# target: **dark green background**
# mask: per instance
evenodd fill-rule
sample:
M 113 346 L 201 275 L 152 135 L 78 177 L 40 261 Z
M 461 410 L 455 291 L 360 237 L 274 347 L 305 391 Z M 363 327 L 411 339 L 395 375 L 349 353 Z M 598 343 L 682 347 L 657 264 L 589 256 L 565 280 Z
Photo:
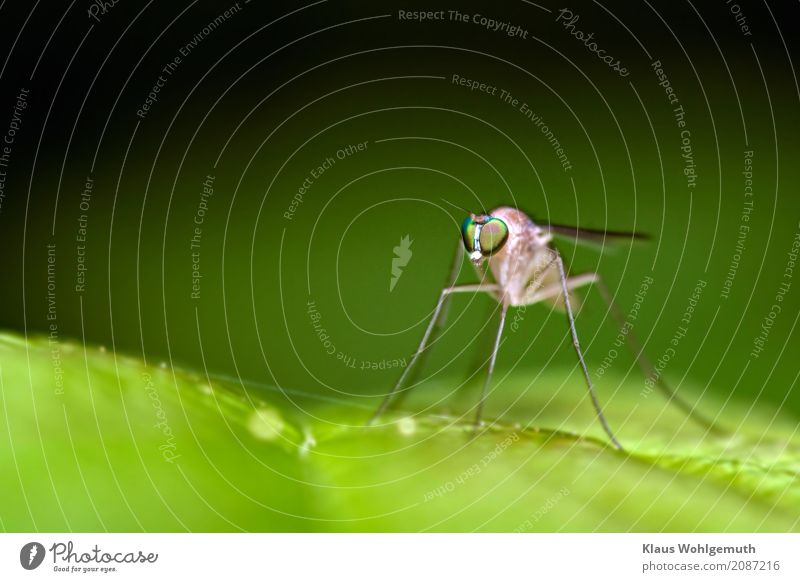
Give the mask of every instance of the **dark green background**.
M 595 270 L 602 274 L 626 312 L 645 275 L 655 278 L 635 326 L 653 360 L 668 347 L 698 279 L 708 281 L 696 312 L 664 374 L 690 401 L 701 400 L 699 385 L 717 398 L 800 416 L 796 327 L 800 292 L 794 281 L 759 359 L 748 355 L 774 300 L 798 226 L 799 91 L 792 61 L 798 55 L 789 23 L 797 20 L 797 9 L 742 3 L 753 35 L 743 37 L 724 2 L 607 5 L 624 26 L 596 3 L 571 3 L 580 30 L 593 31 L 599 45 L 622 60 L 631 75 L 619 77 L 555 22 L 555 14 L 523 2 L 461 4 L 460 10 L 518 23 L 529 31 L 529 39 L 510 38 L 472 24 L 398 22 L 397 9 L 451 9 L 451 5 L 349 2 L 324 2 L 268 24 L 300 6 L 251 2 L 197 46 L 169 79 L 145 120 L 135 116 L 162 68 L 191 37 L 229 5 L 157 3 L 145 8 L 121 2 L 93 26 L 83 11 L 70 11 L 42 53 L 62 10 L 28 16 L 25 5 L 4 7 L 0 39 L 5 56 L 22 30 L 2 76 L 0 129 L 5 128 L 19 86 L 32 91 L 13 156 L 0 217 L 0 243 L 4 259 L 0 327 L 32 335 L 47 333 L 46 244 L 57 244 L 58 338 L 82 341 L 159 362 L 375 405 L 400 372 L 351 370 L 323 350 L 305 308 L 313 298 L 336 349 L 360 360 L 406 359 L 415 348 L 446 277 L 463 216 L 441 198 L 474 210 L 512 204 L 545 221 L 649 233 L 652 241 L 602 252 L 561 244 L 571 272 Z M 504 343 L 497 370 L 535 374 L 543 368 L 571 370 L 575 363 L 562 315 L 536 306 Z M 460 379 L 482 343 L 477 332 L 493 322 L 489 299 L 460 297 L 453 302 L 453 319 L 422 375 Z M 590 292 L 578 322 L 590 369 L 597 369 L 616 335 L 603 301 Z M 544 136 L 518 110 L 494 97 L 451 84 L 453 73 L 505 88 L 543 117 L 568 154 L 573 169 L 565 172 Z M 684 108 L 699 177 L 696 189 L 689 191 L 682 170 L 679 128 L 649 63 L 659 58 Z M 728 300 L 719 296 L 734 253 L 742 208 L 744 150 L 753 150 L 754 208 L 742 259 Z M 216 177 L 202 236 L 202 299 L 191 300 L 190 232 L 206 174 Z M 89 213 L 86 292 L 74 292 L 80 194 L 87 174 L 95 184 Z M 290 222 L 282 216 L 309 171 L 345 145 L 367 141 L 368 149 L 337 163 L 313 184 Z M 413 256 L 394 292 L 389 292 L 392 250 L 406 234 L 413 238 Z M 628 413 L 613 406 L 614 383 L 597 382 L 613 425 Z M 614 362 L 614 372 L 642 381 L 626 353 Z M 460 280 L 475 279 L 466 264 Z

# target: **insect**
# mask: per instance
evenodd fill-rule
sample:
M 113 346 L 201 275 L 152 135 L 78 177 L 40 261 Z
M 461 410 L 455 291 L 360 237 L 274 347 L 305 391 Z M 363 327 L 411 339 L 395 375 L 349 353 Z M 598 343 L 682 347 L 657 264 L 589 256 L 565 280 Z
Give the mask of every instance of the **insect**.
M 624 325 L 624 318 L 598 273 L 591 272 L 568 276 L 562 257 L 553 243 L 556 236 L 570 237 L 580 243 L 598 243 L 607 239 L 638 240 L 648 238 L 637 232 L 603 231 L 551 224 L 538 225 L 522 211 L 511 207 L 499 207 L 488 213 L 478 214 L 470 213 L 461 226 L 462 243 L 457 251 L 449 283 L 441 292 L 435 309 L 417 350 L 393 388 L 386 396 L 368 423 L 372 424 L 386 411 L 426 348 L 450 296 L 457 293 L 487 293 L 500 303 L 500 319 L 488 364 L 488 369 L 478 404 L 474 425 L 476 429 L 482 426 L 483 409 L 489 390 L 508 309 L 544 302 L 565 312 L 573 346 L 598 420 L 614 447 L 622 449 L 604 414 L 593 385 L 578 337 L 573 309 L 575 289 L 590 285 L 597 288 L 620 327 Z M 678 397 L 656 372 L 633 333 L 629 332 L 625 336 L 628 347 L 645 376 L 657 379 L 656 384 L 668 399 L 710 430 L 713 424 L 696 412 L 693 406 Z M 464 251 L 477 271 L 481 283 L 454 285 Z

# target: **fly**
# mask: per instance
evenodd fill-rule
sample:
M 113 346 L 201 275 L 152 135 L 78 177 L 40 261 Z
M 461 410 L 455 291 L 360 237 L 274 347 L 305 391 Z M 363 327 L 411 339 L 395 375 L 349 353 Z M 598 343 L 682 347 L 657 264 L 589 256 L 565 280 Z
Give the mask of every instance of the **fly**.
M 606 237 L 631 240 L 646 239 L 645 235 L 635 232 L 603 231 L 558 225 L 538 225 L 521 210 L 510 207 L 500 207 L 486 214 L 470 214 L 463 222 L 461 227 L 462 247 L 481 279 L 481 283 L 454 285 L 463 252 L 458 248 L 449 284 L 441 292 L 435 309 L 417 350 L 395 385 L 368 422 L 374 423 L 387 409 L 427 346 L 433 332 L 443 314 L 446 299 L 454 293 L 487 293 L 500 303 L 500 319 L 488 364 L 488 369 L 478 405 L 474 424 L 476 429 L 482 426 L 483 410 L 490 386 L 508 309 L 545 302 L 565 312 L 572 343 L 598 420 L 614 447 L 623 450 L 604 414 L 593 385 L 578 337 L 572 305 L 574 289 L 594 284 L 620 327 L 624 325 L 624 318 L 598 273 L 591 272 L 568 276 L 562 257 L 553 243 L 554 236 L 569 236 L 579 242 L 602 242 Z M 693 406 L 681 399 L 657 374 L 633 333 L 625 334 L 626 345 L 646 377 L 656 378 L 656 384 L 668 399 L 710 430 L 714 425 L 695 411 Z M 487 282 L 486 265 L 494 282 Z

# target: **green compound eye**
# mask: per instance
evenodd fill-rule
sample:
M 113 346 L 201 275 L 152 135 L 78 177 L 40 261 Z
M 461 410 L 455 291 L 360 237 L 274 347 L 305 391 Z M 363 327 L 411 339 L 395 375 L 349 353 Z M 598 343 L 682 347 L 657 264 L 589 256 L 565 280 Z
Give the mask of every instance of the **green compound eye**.
M 508 237 L 508 227 L 503 221 L 497 218 L 491 217 L 483 226 L 480 233 L 480 244 L 481 250 L 484 255 L 490 255 L 500 250 L 505 243 Z
M 492 217 L 476 217 L 476 219 L 471 216 L 465 219 L 461 227 L 463 242 L 468 253 L 486 257 L 491 255 L 500 250 L 505 243 L 508 237 L 508 227 L 502 220 Z
M 463 222 L 461 228 L 462 236 L 465 248 L 470 253 L 474 251 L 474 236 L 476 225 L 472 217 L 467 217 Z

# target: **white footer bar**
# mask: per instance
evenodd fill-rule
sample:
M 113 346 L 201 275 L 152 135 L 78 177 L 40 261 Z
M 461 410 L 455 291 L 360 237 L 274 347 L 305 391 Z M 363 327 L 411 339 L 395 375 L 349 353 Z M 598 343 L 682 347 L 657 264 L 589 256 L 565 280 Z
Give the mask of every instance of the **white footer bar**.
M 211 578 L 275 580 L 374 581 L 459 580 L 484 582 L 503 579 L 534 580 L 754 580 L 800 580 L 800 534 L 6 534 L 0 535 L 0 580 L 98 580 L 189 579 Z

